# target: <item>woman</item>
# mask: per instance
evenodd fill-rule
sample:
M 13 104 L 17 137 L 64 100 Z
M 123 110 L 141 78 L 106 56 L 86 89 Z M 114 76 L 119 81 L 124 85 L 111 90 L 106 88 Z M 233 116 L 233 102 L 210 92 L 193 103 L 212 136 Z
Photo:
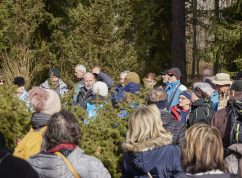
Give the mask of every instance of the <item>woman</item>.
M 226 174 L 226 169 L 225 164 L 223 159 L 224 157 L 224 152 L 220 133 L 215 127 L 202 123 L 196 124 L 190 127 L 187 131 L 185 135 L 184 141 L 181 146 L 182 152 L 182 157 L 181 155 L 183 169 L 186 171 L 186 175 L 181 176 L 181 178 L 223 178 L 238 177 L 234 175 Z
M 14 152 L 14 156 L 19 157 L 24 159 L 28 159 L 31 156 L 37 153 L 41 150 L 41 145 L 45 144 L 44 138 L 42 141 L 42 136 L 44 133 L 47 127 L 51 115 L 56 112 L 59 112 L 61 108 L 61 103 L 60 99 L 58 95 L 55 91 L 48 89 L 44 89 L 39 87 L 35 87 L 29 91 L 29 99 L 31 107 L 36 111 L 32 114 L 31 121 L 32 128 L 30 130 L 25 136 L 17 145 Z
M 62 111 L 52 115 L 52 116 L 45 134 L 46 144 L 46 152 L 42 152 L 32 157 L 28 161 L 32 166 L 38 173 L 40 178 L 71 178 L 75 177 L 88 178 L 111 178 L 107 170 L 103 165 L 101 161 L 96 158 L 92 156 L 86 155 L 78 146 L 81 138 L 81 134 L 80 125 L 77 120 L 75 116 L 71 113 L 67 111 Z
M 211 99 L 211 98 L 213 95 L 214 90 L 212 88 L 208 83 L 200 82 L 198 82 L 193 85 L 192 101 L 191 110 L 187 122 L 187 126 L 189 127 L 196 123 L 202 122 L 203 123 L 209 123 L 214 113 L 213 109 L 213 105 Z
M 183 173 L 180 164 L 180 151 L 178 146 L 171 145 L 172 141 L 172 135 L 163 128 L 159 109 L 154 105 L 147 106 L 141 107 L 134 111 L 128 122 L 128 129 L 126 139 L 122 146 L 125 152 L 122 164 L 122 178 L 145 177 L 149 177 L 164 178 L 175 177 Z

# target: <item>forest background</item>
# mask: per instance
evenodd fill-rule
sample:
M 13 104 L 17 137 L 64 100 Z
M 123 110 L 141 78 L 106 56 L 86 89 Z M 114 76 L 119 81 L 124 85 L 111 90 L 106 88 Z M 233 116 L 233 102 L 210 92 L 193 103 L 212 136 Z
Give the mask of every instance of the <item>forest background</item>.
M 0 66 L 2 74 L 8 85 L 12 84 L 13 78 L 17 76 L 24 76 L 28 90 L 32 85 L 38 85 L 48 77 L 48 70 L 54 66 L 61 68 L 61 77 L 71 89 L 75 83 L 74 68 L 75 64 L 83 64 L 90 70 L 93 66 L 98 65 L 107 73 L 116 80 L 120 72 L 127 69 L 138 73 L 142 77 L 149 72 L 159 73 L 172 66 L 181 68 L 183 75 L 183 82 L 187 83 L 198 77 L 203 69 L 207 67 L 213 67 L 215 72 L 226 71 L 232 74 L 241 69 L 242 63 L 241 57 L 242 53 L 242 0 L 149 0 L 50 0 L 0 0 Z M 104 112 L 100 114 L 100 119 L 91 124 L 87 127 L 83 126 L 83 142 L 82 146 L 86 152 L 100 158 L 109 170 L 113 177 L 120 177 L 119 163 L 122 156 L 119 143 L 124 140 L 126 129 L 126 119 L 119 119 L 115 116 L 119 110 L 115 111 L 108 105 Z M 1 88 L 0 107 L 0 128 L 7 136 L 7 143 L 9 147 L 13 148 L 15 144 L 15 139 L 26 133 L 29 127 L 30 112 L 26 111 L 22 105 L 12 95 L 14 89 L 7 87 Z M 66 104 L 64 108 L 75 110 Z M 76 115 L 83 115 L 82 111 Z

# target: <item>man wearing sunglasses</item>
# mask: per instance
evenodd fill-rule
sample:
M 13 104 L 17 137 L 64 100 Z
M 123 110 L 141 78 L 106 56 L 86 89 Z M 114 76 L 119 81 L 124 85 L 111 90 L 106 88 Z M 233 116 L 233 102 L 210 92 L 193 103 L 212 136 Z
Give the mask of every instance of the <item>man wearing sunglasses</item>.
M 177 105 L 179 101 L 179 97 L 181 92 L 187 90 L 187 87 L 181 84 L 180 80 L 181 76 L 181 72 L 179 68 L 175 67 L 173 67 L 167 71 L 168 78 L 168 82 L 166 87 L 165 90 L 168 96 L 168 108 L 169 112 L 173 106 Z

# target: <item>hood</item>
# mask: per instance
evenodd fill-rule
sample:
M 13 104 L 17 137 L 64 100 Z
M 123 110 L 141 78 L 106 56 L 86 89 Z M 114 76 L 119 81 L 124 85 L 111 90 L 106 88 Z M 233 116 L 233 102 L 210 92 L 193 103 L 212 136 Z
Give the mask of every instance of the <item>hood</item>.
M 140 85 L 136 83 L 132 82 L 130 83 L 123 88 L 124 91 L 127 92 L 134 94 L 139 91 L 140 91 Z
M 51 115 L 39 112 L 36 112 L 32 114 L 31 120 L 32 128 L 34 129 L 38 129 L 42 127 L 47 125 Z
M 141 152 L 145 151 L 152 150 L 155 148 L 156 148 L 166 145 L 164 144 L 165 140 L 164 139 L 159 137 L 160 138 L 158 138 L 147 140 L 141 143 L 136 143 L 132 144 L 125 142 L 122 144 L 122 147 L 124 151 L 133 152 Z
M 212 101 L 201 98 L 197 100 L 192 103 L 192 107 L 193 109 L 198 107 L 201 106 L 208 107 L 209 108 L 213 108 L 213 104 Z

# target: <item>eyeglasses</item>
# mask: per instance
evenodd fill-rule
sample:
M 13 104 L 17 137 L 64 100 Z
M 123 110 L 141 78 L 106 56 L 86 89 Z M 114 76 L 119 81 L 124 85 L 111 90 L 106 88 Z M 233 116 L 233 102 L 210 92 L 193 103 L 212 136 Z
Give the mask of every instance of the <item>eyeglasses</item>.
M 173 77 L 175 75 L 173 74 L 167 74 L 168 76 Z

